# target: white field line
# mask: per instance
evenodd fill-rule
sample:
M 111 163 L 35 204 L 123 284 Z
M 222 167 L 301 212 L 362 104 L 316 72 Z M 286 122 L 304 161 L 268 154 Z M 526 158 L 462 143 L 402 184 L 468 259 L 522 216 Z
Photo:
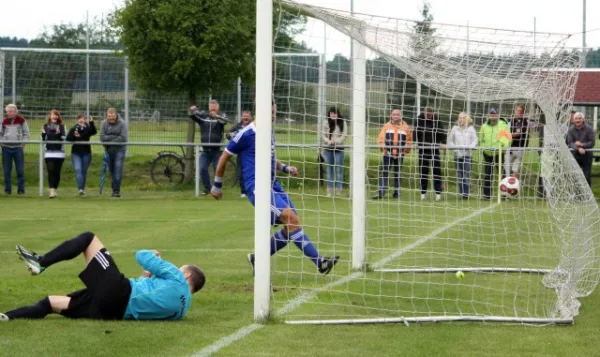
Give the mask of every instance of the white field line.
M 227 221 L 235 220 L 238 221 L 254 221 L 254 218 L 239 218 L 235 216 L 231 216 L 227 217 L 219 218 L 214 217 L 208 218 L 193 218 L 187 219 L 183 218 L 179 219 L 175 218 L 155 218 L 141 217 L 137 218 L 119 217 L 112 218 L 106 217 L 87 217 L 76 218 L 76 222 L 141 222 L 145 223 L 152 222 L 158 222 L 167 223 L 171 222 L 176 223 L 195 223 L 204 222 Z M 45 222 L 52 221 L 61 222 L 61 220 L 54 217 L 0 217 L 0 222 L 20 221 L 29 222 L 29 221 L 36 222 Z
M 462 217 L 435 230 L 411 244 L 401 248 L 384 258 L 378 261 L 371 266 L 374 268 L 379 268 L 409 251 L 419 246 L 436 237 L 443 232 L 467 220 L 471 219 L 496 207 L 498 203 L 479 209 L 466 216 Z M 285 315 L 316 296 L 320 292 L 345 284 L 358 278 L 364 275 L 364 272 L 354 272 L 335 281 L 327 284 L 320 288 L 300 295 L 290 301 L 282 308 L 275 312 L 275 316 Z M 265 326 L 264 324 L 253 323 L 241 328 L 232 334 L 216 341 L 210 345 L 194 353 L 191 357 L 199 357 L 210 356 L 224 348 L 244 338 L 253 332 Z
M 226 253 L 241 252 L 248 253 L 253 248 L 230 248 L 232 249 L 224 248 L 222 249 L 216 248 L 178 249 L 160 249 L 159 247 L 158 251 L 168 253 L 170 252 L 175 253 Z M 135 253 L 139 250 L 133 249 L 127 250 L 110 250 L 110 254 L 126 254 Z M 8 251 L 0 251 L 0 254 L 16 254 L 16 250 L 10 250 Z

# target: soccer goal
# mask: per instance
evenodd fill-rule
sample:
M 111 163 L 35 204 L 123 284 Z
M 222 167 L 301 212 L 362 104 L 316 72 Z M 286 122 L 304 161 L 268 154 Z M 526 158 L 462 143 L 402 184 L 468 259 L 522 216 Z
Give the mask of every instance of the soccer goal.
M 281 0 L 273 5 L 282 14 L 306 16 L 307 20 L 302 42 L 327 44 L 335 53 L 327 53 L 325 82 L 310 84 L 301 77 L 280 76 L 274 68 L 271 84 L 257 86 L 257 112 L 273 93 L 276 101 L 294 101 L 295 107 L 281 107 L 273 127 L 276 136 L 291 138 L 282 119 L 315 112 L 314 124 L 296 128 L 305 137 L 315 137 L 298 145 L 287 139 L 277 141 L 277 158 L 299 168 L 299 177 L 279 177 L 295 204 L 302 224 L 322 255 L 341 255 L 341 260 L 329 275 L 321 275 L 294 245 L 280 251 L 267 262 L 257 260 L 255 317 L 273 313 L 291 324 L 470 321 L 545 324 L 570 324 L 579 312 L 580 300 L 594 290 L 599 280 L 599 211 L 591 191 L 565 142 L 575 84 L 584 53 L 567 47 L 568 35 L 529 32 L 421 22 L 346 12 Z M 496 140 L 471 147 L 469 171 L 457 165 L 462 146 L 443 148 L 461 112 L 468 114 L 479 142 L 483 129 Z M 348 135 L 341 145 L 344 155 L 327 152 L 337 121 L 329 131 L 329 107 L 338 108 Z M 440 122 L 440 139 L 433 144 L 416 134 L 421 113 L 429 113 Z M 512 146 L 512 118 L 521 105 L 527 131 L 525 144 Z M 396 108 L 412 135 L 412 146 L 387 127 Z M 506 198 L 498 188 L 504 176 L 517 176 L 521 187 L 517 196 Z M 302 91 L 323 91 L 327 108 L 320 110 L 303 98 Z M 275 52 L 292 52 L 292 47 L 265 46 L 258 34 L 257 57 Z M 268 243 L 264 219 L 257 223 L 256 253 Z M 329 169 L 324 184 L 317 179 L 320 164 Z M 503 146 L 500 127 L 506 128 L 510 144 Z M 258 121 L 257 131 L 272 129 Z M 257 220 L 261 219 L 257 187 Z M 288 94 L 274 89 L 284 84 Z M 423 177 L 429 177 L 425 191 Z M 396 186 L 395 173 L 401 178 Z

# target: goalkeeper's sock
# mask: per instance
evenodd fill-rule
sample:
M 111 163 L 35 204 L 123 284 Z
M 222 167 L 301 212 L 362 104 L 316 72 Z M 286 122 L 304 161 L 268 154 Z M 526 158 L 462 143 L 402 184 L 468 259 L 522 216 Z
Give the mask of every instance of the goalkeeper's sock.
M 6 312 L 5 315 L 8 316 L 9 320 L 18 319 L 38 319 L 46 317 L 48 314 L 52 313 L 52 310 L 48 296 L 35 304 L 34 305 L 22 307 Z
M 41 257 L 40 258 L 39 263 L 42 267 L 46 268 L 61 261 L 73 259 L 85 251 L 91 243 L 95 235 L 91 232 L 85 232 L 70 240 L 65 241 L 49 252 Z
M 271 237 L 270 254 L 272 255 L 286 246 L 287 246 L 288 242 L 289 242 L 286 235 L 284 230 L 282 229 L 276 233 Z
M 311 259 L 319 268 L 323 259 L 319 254 L 316 248 L 310 240 L 308 236 L 305 235 L 302 229 L 298 229 L 290 233 L 290 238 L 299 249 L 303 251 L 304 255 Z

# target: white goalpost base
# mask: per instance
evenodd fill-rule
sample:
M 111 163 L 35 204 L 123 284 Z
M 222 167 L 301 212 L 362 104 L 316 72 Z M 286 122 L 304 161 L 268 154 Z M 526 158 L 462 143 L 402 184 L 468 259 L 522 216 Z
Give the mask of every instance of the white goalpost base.
M 295 127 L 275 123 L 279 159 L 301 168 L 303 176 L 280 179 L 295 205 L 304 231 L 323 256 L 339 255 L 342 259 L 329 275 L 319 275 L 313 263 L 291 244 L 271 257 L 272 305 L 287 324 L 394 323 L 469 321 L 532 324 L 571 324 L 579 313 L 580 299 L 594 291 L 600 278 L 600 211 L 579 167 L 564 142 L 578 71 L 584 57 L 580 52 L 565 47 L 566 38 L 559 34 L 535 33 L 535 54 L 532 32 L 429 23 L 427 27 L 413 21 L 340 11 L 282 0 L 278 10 L 309 17 L 302 42 L 324 41 L 329 52 L 340 36 L 335 31 L 347 36 L 341 47 L 352 50 L 326 59 L 325 73 L 317 79 L 300 73 L 312 71 L 312 65 L 297 69 L 296 74 L 274 72 L 275 95 L 289 104 L 280 117 L 297 118 Z M 458 145 L 444 148 L 461 112 L 466 112 L 479 139 L 485 129 L 497 134 L 498 139 L 466 147 Z M 521 150 L 498 143 L 506 135 L 512 138 L 513 120 L 518 104 L 525 107 L 529 143 Z M 505 200 L 498 186 L 505 173 L 519 175 L 520 191 L 517 197 Z M 347 130 L 347 137 L 338 143 L 344 151 L 324 150 L 325 163 L 315 162 L 316 151 L 330 146 L 335 130 Z M 391 121 L 393 108 L 399 110 L 404 138 L 401 145 Z M 428 131 L 437 134 L 433 148 L 419 133 Z M 344 119 L 329 122 L 329 106 L 339 111 Z M 327 172 L 322 188 L 315 173 L 317 167 Z M 494 110 L 506 124 L 489 125 Z M 436 120 L 441 129 L 428 128 L 426 120 Z M 430 119 L 416 119 L 427 111 L 435 113 Z M 458 270 L 469 274 L 461 280 L 453 276 Z M 522 153 L 520 162 L 515 163 L 513 151 Z M 291 48 L 274 47 L 275 52 L 290 52 Z M 468 152 L 468 169 L 460 152 Z M 322 39 L 324 22 L 329 28 Z M 319 91 L 318 110 L 314 98 Z

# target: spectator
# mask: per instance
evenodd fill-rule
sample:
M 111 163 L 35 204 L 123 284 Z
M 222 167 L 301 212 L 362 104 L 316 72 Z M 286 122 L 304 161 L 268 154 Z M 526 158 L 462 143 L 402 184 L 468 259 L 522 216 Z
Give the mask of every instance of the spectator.
M 60 181 L 62 168 L 65 158 L 65 149 L 64 144 L 49 143 L 45 145 L 45 151 L 44 156 L 48 175 L 49 193 L 49 198 L 55 198 L 57 195 L 57 191 Z M 66 137 L 66 130 L 60 112 L 54 108 L 48 115 L 47 121 L 41 130 L 41 137 L 42 141 L 64 141 Z
M 76 145 L 72 145 L 71 156 L 72 163 L 75 171 L 78 190 L 80 196 L 84 196 L 87 172 L 92 159 L 92 151 L 90 145 L 82 144 Z M 67 141 L 78 143 L 85 142 L 89 142 L 91 136 L 96 135 L 97 131 L 93 118 L 90 117 L 87 123 L 83 114 L 79 114 L 77 118 L 77 122 L 75 126 L 69 130 L 67 137 Z
M 210 192 L 212 185 L 208 169 L 211 164 L 213 168 L 213 175 L 222 152 L 220 144 L 222 141 L 224 133 L 224 127 L 228 122 L 227 116 L 219 111 L 219 101 L 212 99 L 209 104 L 209 108 L 208 112 L 204 111 L 198 111 L 196 106 L 190 107 L 190 117 L 199 125 L 201 133 L 201 144 L 214 144 L 203 146 L 203 150 L 200 159 L 200 174 L 204 188 L 203 194 L 206 195 Z
M 112 193 L 112 197 L 121 197 L 121 186 L 123 174 L 123 168 L 126 151 L 126 145 L 105 144 L 105 149 L 108 156 L 108 167 L 111 175 Z M 107 116 L 106 120 L 102 122 L 101 129 L 101 141 L 104 143 L 127 143 L 128 131 L 127 124 L 119 117 L 115 108 L 109 108 L 107 111 Z
M 12 165 L 14 161 L 16 167 L 17 177 L 18 194 L 21 195 L 25 193 L 24 172 L 24 150 L 25 142 L 29 141 L 30 135 L 28 125 L 24 118 L 18 114 L 18 109 L 15 104 L 10 104 L 5 107 L 6 113 L 6 117 L 4 117 L 0 131 L 0 141 L 10 141 L 13 143 L 2 143 L 2 154 L 5 185 L 4 191 L 6 195 L 10 195 L 12 191 L 11 181 Z
M 511 147 L 507 152 L 505 156 L 505 175 L 508 176 L 510 175 L 518 179 L 522 168 L 525 151 L 524 150 L 529 144 L 529 132 L 528 127 L 529 119 L 524 116 L 524 106 L 518 105 L 515 109 L 515 113 L 510 121 L 510 128 L 512 140 Z
M 232 126 L 226 135 L 226 139 L 230 140 L 242 129 L 244 128 L 253 121 L 252 115 L 250 111 L 246 110 L 241 112 L 242 118 L 241 116 L 241 121 Z M 243 198 L 247 197 L 246 195 L 244 182 L 242 172 L 242 168 L 241 161 L 238 161 L 236 168 L 236 175 L 238 179 L 240 186 L 241 197 Z
M 448 147 L 454 151 L 454 155 L 456 166 L 457 181 L 460 195 L 464 199 L 468 199 L 470 192 L 470 177 L 472 158 L 472 151 L 478 144 L 478 140 L 476 132 L 473 126 L 473 121 L 466 112 L 461 112 L 458 117 L 456 125 L 454 125 L 448 137 Z
M 402 120 L 402 115 L 400 109 L 394 109 L 391 113 L 391 120 L 385 124 L 379 134 L 378 141 L 378 145 L 383 153 L 383 161 L 380 167 L 380 176 L 378 193 L 373 199 L 380 199 L 384 197 L 387 191 L 389 172 L 392 171 L 394 175 L 394 189 L 393 198 L 399 198 L 400 179 L 400 175 L 404 154 L 411 152 L 409 148 L 412 144 L 412 134 L 410 128 L 406 122 Z
M 334 185 L 339 196 L 342 193 L 344 169 L 344 146 L 347 135 L 347 126 L 343 117 L 337 107 L 330 107 L 327 121 L 323 122 L 321 133 L 323 144 L 323 154 L 327 170 L 327 197 L 332 197 Z
M 415 131 L 416 140 L 419 145 L 419 162 L 421 181 L 421 199 L 425 200 L 427 196 L 429 177 L 429 172 L 430 166 L 433 166 L 433 175 L 434 187 L 436 195 L 436 201 L 441 200 L 442 184 L 442 175 L 439 149 L 440 145 L 444 145 L 447 139 L 444 126 L 439 117 L 432 108 L 426 107 L 424 112 L 418 115 Z
M 571 150 L 576 161 L 582 170 L 588 184 L 591 188 L 591 175 L 593 156 L 592 152 L 587 150 L 593 148 L 595 144 L 595 134 L 593 129 L 589 124 L 585 123 L 584 117 L 581 112 L 576 112 L 574 115 L 574 121 L 573 126 L 570 127 L 567 133 L 567 145 Z
M 502 172 L 500 165 L 500 148 L 508 148 L 512 140 L 508 124 L 503 120 L 499 119 L 498 111 L 494 108 L 490 108 L 488 112 L 488 121 L 481 126 L 479 137 L 479 144 L 483 149 L 483 153 L 485 169 L 484 182 L 484 194 L 482 199 L 487 200 L 491 200 L 492 180 L 492 175 L 495 171 L 496 166 Z

